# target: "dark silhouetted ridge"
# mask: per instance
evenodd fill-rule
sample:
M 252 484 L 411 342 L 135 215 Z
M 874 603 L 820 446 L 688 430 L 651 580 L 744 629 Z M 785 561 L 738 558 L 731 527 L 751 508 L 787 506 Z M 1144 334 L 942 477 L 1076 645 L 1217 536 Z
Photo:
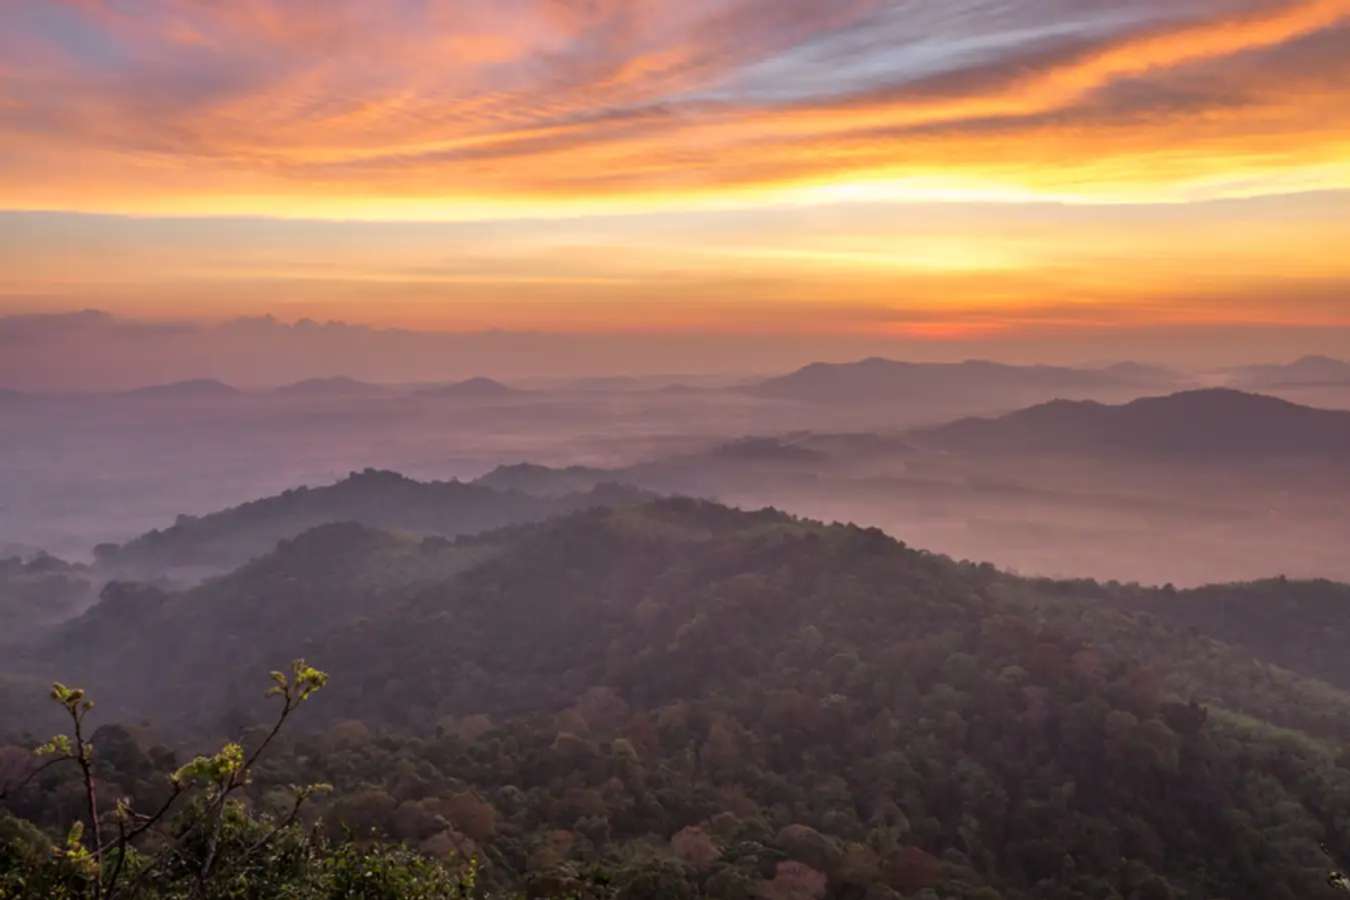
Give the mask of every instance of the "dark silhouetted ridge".
M 873 357 L 851 363 L 813 363 L 787 375 L 766 380 L 753 387 L 753 393 L 810 402 L 850 403 L 895 401 L 907 399 L 962 398 L 981 392 L 1004 394 L 1010 391 L 1077 392 L 1127 387 L 1138 374 L 1051 366 L 1016 366 L 980 360 L 970 360 L 959 363 L 912 363 Z
M 202 378 L 186 380 L 157 385 L 152 385 L 124 392 L 121 396 L 140 398 L 173 399 L 200 399 L 235 396 L 240 393 L 237 389 L 218 380 Z
M 469 399 L 503 397 L 517 392 L 515 389 L 493 379 L 485 377 L 475 377 L 463 381 L 423 388 L 418 393 L 428 396 Z
M 1227 389 L 1206 389 L 1140 399 L 1119 406 L 1083 401 L 1053 401 L 997 418 L 963 420 L 918 434 L 923 442 L 945 448 L 976 452 L 1057 451 L 1129 452 L 1134 454 L 1201 455 L 1217 456 L 1283 454 L 1340 455 L 1350 453 L 1350 412 L 1315 409 L 1272 397 Z
M 180 516 L 173 526 L 146 533 L 121 546 L 106 545 L 99 548 L 99 562 L 107 568 L 151 573 L 193 567 L 230 568 L 269 550 L 278 542 L 327 523 L 348 522 L 421 534 L 453 536 L 536 520 L 590 506 L 636 500 L 643 495 L 612 486 L 547 498 L 456 481 L 420 482 L 391 471 L 367 469 L 336 483 L 316 488 L 301 487 L 204 516 Z

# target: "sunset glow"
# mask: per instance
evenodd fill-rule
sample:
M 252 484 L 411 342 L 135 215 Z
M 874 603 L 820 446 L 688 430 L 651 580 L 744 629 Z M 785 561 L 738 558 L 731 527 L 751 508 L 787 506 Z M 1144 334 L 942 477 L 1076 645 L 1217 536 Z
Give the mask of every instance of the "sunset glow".
M 0 210 L 0 311 L 35 312 L 95 306 L 138 317 L 219 318 L 267 313 L 441 329 L 837 331 L 925 338 L 1160 323 L 1350 328 L 1350 0 L 1130 0 L 1126 2 L 842 0 L 598 0 L 415 0 L 394 3 L 152 0 L 73 0 L 0 7 Z

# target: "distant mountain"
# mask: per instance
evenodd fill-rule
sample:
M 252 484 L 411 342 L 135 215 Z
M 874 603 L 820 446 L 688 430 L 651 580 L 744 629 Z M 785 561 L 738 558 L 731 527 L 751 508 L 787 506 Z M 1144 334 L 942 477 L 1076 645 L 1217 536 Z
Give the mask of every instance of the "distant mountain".
M 120 396 L 131 398 L 179 399 L 202 399 L 235 396 L 241 394 L 239 390 L 218 380 L 210 379 L 192 379 L 144 387 L 124 392 Z
M 1350 454 L 1350 412 L 1315 409 L 1267 396 L 1226 389 L 1206 389 L 1140 399 L 1121 405 L 1107 405 L 1094 402 L 1054 401 L 993 419 L 972 418 L 914 434 L 915 441 L 945 449 L 1002 454 L 1017 452 L 1090 452 L 1159 455 L 1207 455 L 1226 457 L 1246 455 L 1301 454 L 1320 456 Z
M 871 357 L 858 362 L 840 364 L 814 363 L 787 375 L 763 381 L 749 389 L 757 395 L 817 403 L 851 404 L 900 402 L 910 400 L 960 402 L 987 398 L 994 405 L 1010 395 L 1036 394 L 1046 397 L 1088 394 L 1139 386 L 1142 368 L 1083 369 L 1049 366 L 1017 366 L 977 360 L 954 363 L 911 363 Z
M 623 471 L 581 466 L 555 468 L 529 463 L 500 465 L 490 472 L 475 480 L 475 484 L 501 491 L 513 491 L 542 496 L 556 496 L 576 492 L 589 491 L 598 484 L 622 480 Z
M 853 433 L 829 433 L 809 434 L 798 439 L 797 443 L 802 447 L 844 463 L 878 459 L 893 460 L 912 455 L 917 450 L 909 441 L 896 435 L 865 432 Z
M 492 398 L 508 396 L 518 391 L 494 379 L 483 377 L 475 377 L 463 381 L 423 388 L 418 391 L 419 395 L 452 398 Z
M 273 393 L 285 396 L 308 397 L 341 396 L 369 396 L 388 393 L 388 387 L 343 376 L 335 377 L 313 378 L 274 388 Z
M 897 439 L 873 434 L 802 434 L 783 437 L 748 437 L 718 444 L 701 451 L 679 454 L 618 468 L 607 469 L 577 466 L 557 469 L 533 464 L 503 465 L 476 480 L 476 484 L 546 496 L 586 489 L 602 483 L 628 484 L 660 493 L 712 497 L 754 485 L 780 484 L 782 478 L 813 478 L 832 464 L 846 466 L 862 457 L 890 456 L 896 459 L 912 451 L 911 446 Z
M 1233 370 L 1231 374 L 1236 385 L 1241 387 L 1264 388 L 1334 385 L 1350 385 L 1350 362 L 1323 356 L 1309 355 L 1287 364 L 1255 365 Z
M 221 570 L 232 568 L 272 549 L 277 542 L 326 523 L 346 522 L 429 535 L 452 536 L 537 520 L 591 506 L 634 501 L 642 496 L 636 491 L 610 486 L 589 486 L 585 491 L 549 498 L 458 482 L 419 482 L 393 472 L 366 469 L 332 485 L 315 488 L 302 487 L 201 517 L 181 516 L 171 527 L 146 533 L 120 546 L 108 544 L 95 548 L 101 570 L 146 575 L 194 569 Z

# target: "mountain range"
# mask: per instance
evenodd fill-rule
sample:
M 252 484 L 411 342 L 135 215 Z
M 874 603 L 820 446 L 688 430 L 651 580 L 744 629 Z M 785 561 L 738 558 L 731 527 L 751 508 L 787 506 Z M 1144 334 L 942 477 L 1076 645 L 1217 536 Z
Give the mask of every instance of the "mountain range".
M 750 389 L 758 395 L 814 403 L 841 404 L 931 402 L 935 399 L 965 403 L 976 399 L 994 407 L 1020 398 L 1045 399 L 1060 396 L 1093 396 L 1103 392 L 1134 391 L 1177 385 L 1181 377 L 1164 370 L 1128 363 L 1100 369 L 1085 369 L 1040 365 L 1023 367 L 973 359 L 958 363 L 911 363 L 873 357 L 849 364 L 813 363 L 787 375 L 763 380 Z
M 622 482 L 671 493 L 697 493 L 794 475 L 813 479 L 831 471 L 863 473 L 865 462 L 920 463 L 934 454 L 952 451 L 985 456 L 1016 454 L 1063 455 L 1105 463 L 1123 457 L 1169 462 L 1189 458 L 1254 460 L 1294 456 L 1340 458 L 1350 453 L 1350 412 L 1312 408 L 1267 396 L 1217 388 L 1143 398 L 1116 405 L 1085 401 L 1056 400 L 997 417 L 961 419 L 941 426 L 896 434 L 801 433 L 776 437 L 751 437 L 714 445 L 699 452 L 673 455 L 619 468 L 571 467 L 559 470 L 532 464 L 504 465 L 477 480 L 477 484 L 543 495 L 588 488 L 602 482 Z

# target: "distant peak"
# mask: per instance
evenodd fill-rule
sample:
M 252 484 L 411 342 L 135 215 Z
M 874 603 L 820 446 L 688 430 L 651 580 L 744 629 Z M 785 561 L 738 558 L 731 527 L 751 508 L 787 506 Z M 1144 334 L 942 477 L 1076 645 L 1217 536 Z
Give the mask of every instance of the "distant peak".
M 1200 454 L 1293 454 L 1342 455 L 1350 451 L 1350 413 L 1312 408 L 1267 395 L 1220 387 L 1189 390 L 1158 396 L 1142 397 L 1123 404 L 1054 400 L 996 418 L 964 419 L 928 432 L 940 444 L 979 451 L 1061 452 L 1128 453 L 1153 455 Z
M 239 393 L 238 389 L 219 380 L 208 378 L 196 378 L 143 387 L 129 391 L 128 394 L 144 396 L 151 395 L 231 395 Z
M 1297 406 L 1289 401 L 1268 395 L 1226 387 L 1209 387 L 1186 390 L 1159 396 L 1139 398 L 1126 405 L 1151 404 L 1189 404 L 1221 402 L 1271 406 Z
M 368 467 L 358 471 L 351 471 L 346 480 L 350 482 L 364 481 L 369 482 L 408 482 L 413 480 L 402 474 L 391 470 Z
M 478 376 L 460 381 L 429 386 L 419 392 L 423 394 L 435 396 L 450 396 L 477 397 L 497 396 L 515 393 L 515 389 L 494 379 L 482 376 Z
M 497 465 L 488 475 L 501 474 L 521 474 L 544 473 L 557 471 L 547 466 L 528 462 L 520 462 L 516 463 L 505 463 Z

